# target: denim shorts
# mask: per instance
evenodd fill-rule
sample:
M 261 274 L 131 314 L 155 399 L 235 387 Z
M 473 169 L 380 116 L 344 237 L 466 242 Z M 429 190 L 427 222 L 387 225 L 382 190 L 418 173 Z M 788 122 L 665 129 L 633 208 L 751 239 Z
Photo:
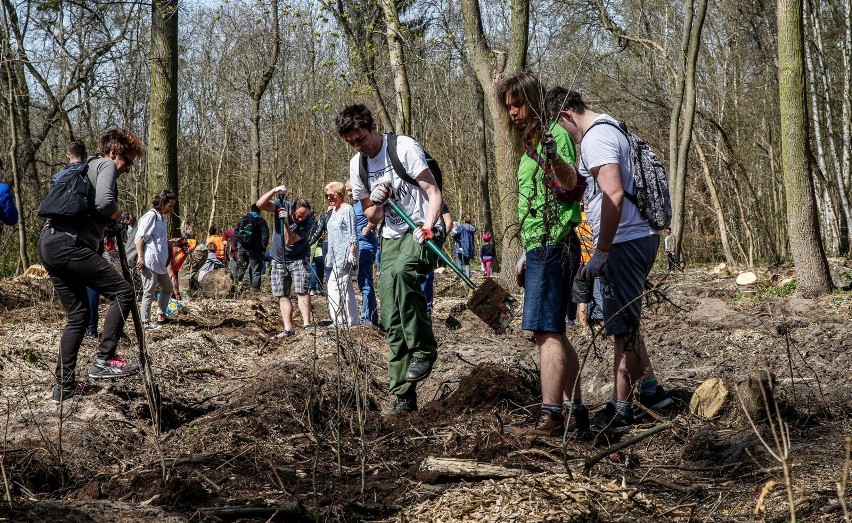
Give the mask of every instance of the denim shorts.
M 566 315 L 573 278 L 579 262 L 579 243 L 574 241 L 577 237 L 572 233 L 570 243 L 533 249 L 526 254 L 525 289 L 522 328 L 529 331 L 540 332 L 565 333 Z
M 594 297 L 599 303 L 605 323 L 604 328 L 605 334 L 611 336 L 627 334 L 638 331 L 641 318 L 642 301 L 641 297 L 644 293 L 646 280 L 655 260 L 660 239 L 658 234 L 651 235 L 612 245 L 603 276 L 596 280 Z

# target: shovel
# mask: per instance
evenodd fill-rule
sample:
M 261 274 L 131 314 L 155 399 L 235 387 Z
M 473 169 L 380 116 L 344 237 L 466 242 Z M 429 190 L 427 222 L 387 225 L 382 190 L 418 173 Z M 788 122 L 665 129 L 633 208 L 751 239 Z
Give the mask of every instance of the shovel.
M 467 307 L 488 325 L 498 334 L 503 334 L 515 315 L 518 306 L 516 300 L 492 278 L 487 278 L 481 286 L 477 286 L 447 255 L 432 239 L 427 239 L 424 243 L 426 247 L 455 272 L 464 283 L 474 291 L 468 300 Z M 395 201 L 389 199 L 389 204 L 393 210 L 408 226 L 412 231 L 418 227 L 415 223 Z

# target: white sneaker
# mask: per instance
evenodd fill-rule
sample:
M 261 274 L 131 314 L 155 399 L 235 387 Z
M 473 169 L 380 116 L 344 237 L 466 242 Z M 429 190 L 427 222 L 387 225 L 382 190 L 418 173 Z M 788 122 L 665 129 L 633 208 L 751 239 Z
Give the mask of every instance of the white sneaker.
M 145 322 L 143 325 L 143 329 L 146 330 L 156 330 L 161 328 L 161 324 L 160 323 L 151 321 L 153 322 Z

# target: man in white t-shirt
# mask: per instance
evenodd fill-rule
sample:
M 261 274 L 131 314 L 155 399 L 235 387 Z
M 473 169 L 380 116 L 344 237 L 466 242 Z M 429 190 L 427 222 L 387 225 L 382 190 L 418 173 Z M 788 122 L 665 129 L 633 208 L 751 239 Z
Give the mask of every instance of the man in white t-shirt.
M 437 344 L 420 283 L 433 268 L 435 257 L 422 243 L 433 236 L 441 243 L 445 234 L 440 223 L 442 195 L 421 146 L 412 138 L 400 135 L 396 137 L 396 153 L 401 168 L 411 181 L 404 180 L 394 168 L 388 149 L 388 136 L 380 133 L 369 109 L 362 104 L 347 106 L 337 115 L 336 124 L 339 135 L 357 151 L 349 163 L 353 198 L 361 202 L 365 217 L 373 224 L 383 223 L 381 245 L 382 263 L 377 292 L 381 302 L 380 321 L 389 341 L 389 391 L 397 397 L 394 405 L 381 414 L 388 415 L 417 411 L 416 383 L 428 377 L 437 356 Z M 391 198 L 420 226 L 412 232 L 402 218 L 386 205 Z
M 639 402 L 643 407 L 660 410 L 672 406 L 672 400 L 658 383 L 640 330 L 641 304 L 645 281 L 654 261 L 659 245 L 659 232 L 653 229 L 627 195 L 635 192 L 631 168 L 631 154 L 629 142 L 618 122 L 608 115 L 595 112 L 588 108 L 578 92 L 556 86 L 547 94 L 545 103 L 549 119 L 554 120 L 568 132 L 581 149 L 579 173 L 586 178 L 587 188 L 584 198 L 585 211 L 592 230 L 595 248 L 591 258 L 578 275 L 600 288 L 605 332 L 615 345 L 615 395 L 593 422 L 594 426 L 620 432 L 627 431 L 637 417 L 646 413 L 644 409 L 632 409 L 633 389 L 639 383 Z

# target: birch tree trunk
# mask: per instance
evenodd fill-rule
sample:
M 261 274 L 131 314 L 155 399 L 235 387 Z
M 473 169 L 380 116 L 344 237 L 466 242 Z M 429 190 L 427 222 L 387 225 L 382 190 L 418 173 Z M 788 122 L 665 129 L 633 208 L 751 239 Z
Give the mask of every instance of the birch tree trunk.
M 797 294 L 806 297 L 820 296 L 831 291 L 833 287 L 823 247 L 816 209 L 814 189 L 807 156 L 809 140 L 807 129 L 808 124 L 805 101 L 802 0 L 779 0 L 777 14 L 778 36 L 779 92 L 781 124 L 782 165 L 787 207 L 787 225 L 791 251 L 797 271 Z
M 396 133 L 410 135 L 411 131 L 411 95 L 401 36 L 399 32 L 400 25 L 398 15 L 396 0 L 380 0 L 385 17 L 386 34 L 389 51 L 390 65 L 394 75 L 395 95 L 397 107 L 397 115 L 394 128 Z
M 181 203 L 179 191 L 177 147 L 178 127 L 178 97 L 177 93 L 178 55 L 178 0 L 153 0 L 152 5 L 151 42 L 151 55 L 150 116 L 148 142 L 148 180 L 147 191 L 148 197 L 167 188 L 179 195 L 173 211 L 179 217 Z M 171 220 L 171 237 L 180 236 L 180 225 L 177 220 Z

